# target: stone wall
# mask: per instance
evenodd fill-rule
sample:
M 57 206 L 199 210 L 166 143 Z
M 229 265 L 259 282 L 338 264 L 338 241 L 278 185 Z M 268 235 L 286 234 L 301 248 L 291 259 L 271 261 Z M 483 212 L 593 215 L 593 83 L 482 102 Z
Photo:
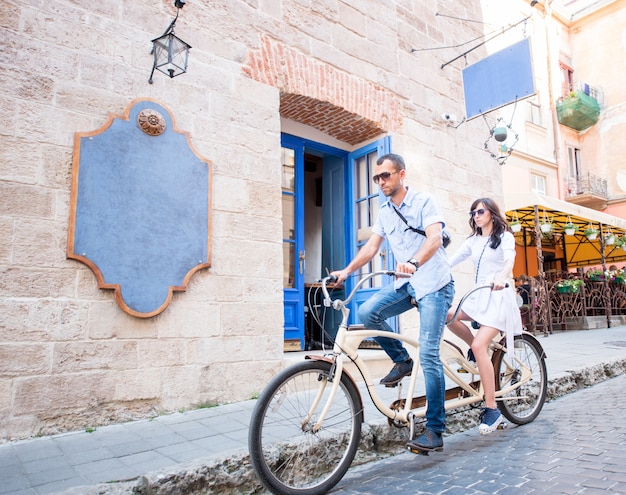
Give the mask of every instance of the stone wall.
M 0 57 L 0 104 L 4 117 L 0 132 L 0 347 L 0 441 L 79 429 L 205 405 L 243 400 L 256 394 L 283 362 L 282 247 L 280 137 L 282 115 L 341 140 L 348 151 L 373 138 L 392 134 L 394 151 L 403 153 L 409 164 L 409 185 L 434 192 L 444 205 L 457 246 L 466 233 L 466 208 L 477 195 L 501 195 L 500 168 L 481 151 L 485 125 L 468 125 L 456 130 L 439 121 L 443 112 L 463 114 L 460 65 L 442 66 L 439 52 L 411 52 L 412 47 L 452 45 L 475 36 L 474 26 L 461 26 L 436 15 L 438 6 L 427 2 L 302 2 L 298 0 L 187 2 L 176 23 L 176 34 L 192 45 L 188 73 L 172 79 L 155 72 L 153 85 L 147 83 L 152 65 L 150 40 L 162 33 L 176 13 L 172 2 L 100 0 L 0 0 L 0 32 L 4 41 Z M 211 267 L 193 275 L 185 292 L 176 292 L 166 311 L 152 318 L 139 319 L 122 312 L 110 290 L 98 289 L 93 273 L 84 264 L 66 258 L 74 133 L 98 129 L 110 113 L 120 115 L 135 98 L 153 98 L 170 108 L 179 128 L 189 133 L 194 147 L 213 166 Z M 480 18 L 480 8 L 469 1 L 445 5 L 451 15 Z M 414 315 L 403 320 L 403 330 L 415 329 Z M 316 120 L 313 112 L 322 110 L 327 116 Z

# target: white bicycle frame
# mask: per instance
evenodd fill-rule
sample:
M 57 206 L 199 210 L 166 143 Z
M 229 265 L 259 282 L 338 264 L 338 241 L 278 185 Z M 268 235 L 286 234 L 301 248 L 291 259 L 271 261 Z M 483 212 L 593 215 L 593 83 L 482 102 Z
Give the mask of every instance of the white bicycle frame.
M 324 305 L 342 311 L 342 321 L 339 326 L 332 353 L 324 356 L 309 356 L 310 359 L 322 359 L 334 363 L 334 373 L 331 377 L 332 387 L 330 395 L 314 427 L 315 432 L 320 429 L 332 404 L 344 370 L 344 354 L 354 363 L 362 376 L 371 399 L 377 409 L 391 420 L 413 427 L 413 418 L 424 418 L 426 413 L 426 406 L 413 408 L 413 394 L 416 388 L 419 365 L 419 342 L 415 339 L 407 336 L 379 330 L 348 330 L 347 324 L 350 311 L 346 305 L 350 302 L 359 288 L 369 279 L 377 275 L 406 276 L 406 274 L 389 271 L 381 271 L 371 273 L 362 278 L 345 300 L 331 299 L 326 286 L 327 277 L 323 282 Z M 362 340 L 373 337 L 396 338 L 414 349 L 413 355 L 414 365 L 401 409 L 395 410 L 385 404 L 376 390 L 374 383 L 367 366 L 358 352 Z M 483 388 L 482 383 L 476 388 L 460 378 L 458 374 L 448 363 L 454 361 L 461 365 L 471 374 L 478 375 L 478 369 L 466 360 L 460 351 L 452 344 L 442 339 L 440 350 L 441 359 L 445 375 L 459 387 L 459 394 L 453 399 L 446 396 L 445 411 L 483 401 Z M 532 375 L 531 370 L 515 357 L 514 358 L 522 372 L 518 382 L 496 391 L 496 400 L 503 400 L 502 397 L 530 380 Z M 502 345 L 494 340 L 490 346 L 492 350 L 506 351 Z M 464 296 L 459 303 L 459 308 L 467 296 L 475 290 L 491 287 L 487 285 L 475 288 Z M 319 399 L 314 402 L 307 420 L 312 417 L 319 403 Z M 347 376 L 353 381 L 355 380 L 346 372 Z M 511 400 L 518 400 L 524 397 L 517 397 Z M 516 368 L 509 367 L 512 373 Z

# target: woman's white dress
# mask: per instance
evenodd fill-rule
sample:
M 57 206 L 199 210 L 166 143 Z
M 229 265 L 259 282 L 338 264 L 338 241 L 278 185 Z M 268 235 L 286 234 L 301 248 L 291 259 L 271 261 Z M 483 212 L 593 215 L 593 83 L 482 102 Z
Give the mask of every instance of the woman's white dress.
M 513 335 L 522 333 L 522 322 L 515 289 L 514 281 L 511 277 L 508 281 L 509 287 L 495 291 L 488 289 L 477 290 L 466 299 L 461 309 L 473 320 L 483 325 L 495 328 L 507 334 L 507 347 L 511 350 Z M 475 268 L 475 285 L 478 286 L 492 283 L 497 275 L 502 271 L 505 261 L 515 259 L 515 238 L 510 232 L 504 232 L 501 237 L 501 244 L 494 250 L 489 245 L 490 237 L 473 236 L 465 240 L 462 246 L 450 257 L 450 263 L 452 267 L 471 257 Z

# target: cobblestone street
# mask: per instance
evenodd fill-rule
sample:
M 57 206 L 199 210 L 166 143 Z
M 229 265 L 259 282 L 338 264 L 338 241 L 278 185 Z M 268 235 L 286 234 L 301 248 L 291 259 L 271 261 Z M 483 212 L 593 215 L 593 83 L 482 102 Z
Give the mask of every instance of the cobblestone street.
M 422 457 L 407 453 L 367 465 L 353 468 L 331 493 L 336 495 L 359 494 L 384 494 L 388 493 L 466 495 L 491 494 L 507 495 L 544 494 L 626 494 L 626 416 L 624 412 L 626 381 L 625 374 L 546 404 L 538 418 L 530 424 L 520 427 L 511 426 L 487 436 L 481 436 L 476 429 L 445 438 L 444 452 Z

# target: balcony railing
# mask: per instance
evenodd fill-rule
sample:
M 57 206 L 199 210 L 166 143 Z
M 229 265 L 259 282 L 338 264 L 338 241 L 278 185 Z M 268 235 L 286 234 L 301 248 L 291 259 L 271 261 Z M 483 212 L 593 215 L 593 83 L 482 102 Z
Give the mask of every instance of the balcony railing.
M 587 174 L 574 177 L 568 177 L 566 180 L 566 201 L 596 209 L 604 209 L 608 201 L 608 184 L 607 180 L 588 172 Z

